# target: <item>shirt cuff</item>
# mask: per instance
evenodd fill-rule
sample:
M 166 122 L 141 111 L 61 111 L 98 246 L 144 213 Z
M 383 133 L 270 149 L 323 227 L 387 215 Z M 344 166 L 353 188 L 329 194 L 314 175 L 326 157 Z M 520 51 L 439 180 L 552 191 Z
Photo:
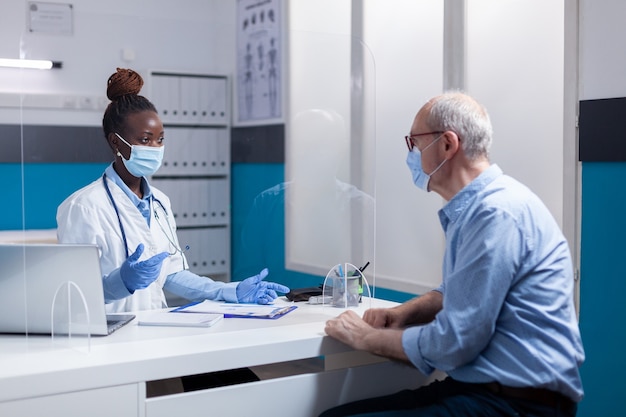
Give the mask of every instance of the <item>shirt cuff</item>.
M 227 284 L 223 290 L 222 294 L 226 302 L 237 303 L 238 301 L 236 294 L 236 289 L 239 283 L 240 282 L 232 282 Z
M 237 302 L 236 293 L 236 289 L 238 282 L 225 283 L 220 281 L 215 281 L 208 277 L 200 276 L 188 270 L 184 270 L 168 275 L 164 285 L 164 289 L 189 301 L 202 301 L 206 299 L 213 300 L 223 300 L 229 302 Z
M 419 342 L 422 330 L 421 326 L 416 326 L 405 329 L 402 335 L 402 345 L 405 353 L 413 365 L 421 372 L 425 375 L 431 374 L 435 369 L 426 362 L 421 353 L 419 346 Z
M 106 276 L 103 277 L 103 286 L 105 301 L 105 303 L 110 303 L 114 301 L 122 299 L 132 295 L 132 292 L 129 291 L 124 283 L 121 278 L 119 267 L 113 271 Z

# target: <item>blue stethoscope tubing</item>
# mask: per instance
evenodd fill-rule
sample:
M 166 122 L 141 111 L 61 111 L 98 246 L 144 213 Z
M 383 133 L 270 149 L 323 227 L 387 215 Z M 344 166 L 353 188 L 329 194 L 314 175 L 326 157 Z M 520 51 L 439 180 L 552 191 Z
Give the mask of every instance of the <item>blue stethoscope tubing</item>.
M 102 177 L 103 184 L 109 198 L 111 202 L 116 213 L 127 257 L 131 256 L 130 255 L 126 236 L 117 205 L 113 197 L 110 189 L 107 183 L 106 173 L 104 173 Z M 174 234 L 168 219 L 168 215 L 167 211 L 161 201 L 153 196 L 151 198 L 154 209 L 155 217 L 158 223 L 158 216 L 156 212 L 156 207 L 154 207 L 154 203 L 158 203 L 165 214 L 167 223 L 174 238 Z M 175 250 L 183 254 L 183 250 L 173 242 L 162 227 L 159 221 L 159 225 L 163 231 L 167 238 L 169 242 L 173 245 Z
M 111 202 L 116 213 L 120 228 L 125 249 L 127 258 L 130 256 L 127 240 L 124 229 L 122 223 L 118 208 L 114 200 L 106 179 L 106 173 L 104 173 L 102 177 L 103 184 L 109 198 Z

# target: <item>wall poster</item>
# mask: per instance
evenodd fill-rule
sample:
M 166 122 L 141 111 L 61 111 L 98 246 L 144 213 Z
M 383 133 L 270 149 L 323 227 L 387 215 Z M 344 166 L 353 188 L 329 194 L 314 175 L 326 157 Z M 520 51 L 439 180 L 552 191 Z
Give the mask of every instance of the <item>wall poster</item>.
M 238 0 L 237 15 L 237 122 L 252 122 L 282 119 L 282 31 L 281 0 Z

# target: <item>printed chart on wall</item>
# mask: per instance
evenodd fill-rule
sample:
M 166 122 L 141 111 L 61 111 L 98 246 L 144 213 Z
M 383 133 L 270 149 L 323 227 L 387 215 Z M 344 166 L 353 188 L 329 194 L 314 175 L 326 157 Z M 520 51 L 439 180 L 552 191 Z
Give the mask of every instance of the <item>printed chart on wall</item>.
M 255 122 L 280 119 L 282 115 L 282 108 L 281 67 L 282 33 L 281 0 L 238 0 L 237 19 L 238 24 L 237 41 L 237 122 Z

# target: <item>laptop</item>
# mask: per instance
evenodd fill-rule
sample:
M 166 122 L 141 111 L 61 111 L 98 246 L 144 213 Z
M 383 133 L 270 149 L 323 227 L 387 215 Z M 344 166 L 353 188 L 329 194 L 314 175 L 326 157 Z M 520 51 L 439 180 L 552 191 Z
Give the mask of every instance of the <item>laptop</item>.
M 37 244 L 0 244 L 0 333 L 29 334 L 57 334 L 105 336 L 110 334 L 132 320 L 136 316 L 131 314 L 106 314 L 98 246 L 92 245 L 35 243 Z

